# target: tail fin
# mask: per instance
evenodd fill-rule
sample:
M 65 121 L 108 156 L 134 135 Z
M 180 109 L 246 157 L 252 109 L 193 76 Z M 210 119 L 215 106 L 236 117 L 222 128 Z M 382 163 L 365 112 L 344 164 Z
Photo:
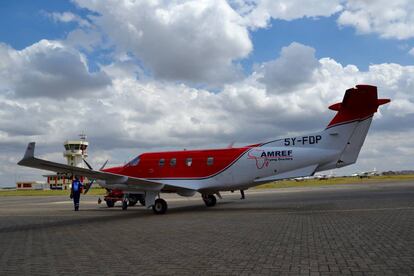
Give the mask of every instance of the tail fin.
M 342 102 L 330 106 L 329 108 L 337 112 L 324 131 L 308 135 L 280 139 L 262 144 L 260 146 L 279 147 L 283 146 L 292 147 L 301 147 L 327 149 L 339 153 L 328 162 L 322 164 L 318 164 L 316 171 L 328 170 L 341 167 L 355 163 L 365 139 L 371 123 L 373 115 L 377 110 L 379 106 L 391 101 L 388 99 L 378 99 L 376 86 L 366 85 L 359 85 L 346 91 Z
M 336 161 L 335 167 L 337 168 L 349 165 L 355 163 L 364 142 L 372 120 L 373 114 L 377 111 L 379 106 L 391 101 L 388 99 L 378 99 L 377 92 L 377 87 L 368 85 L 357 85 L 356 88 L 352 88 L 347 90 L 341 103 L 337 103 L 328 107 L 333 110 L 338 112 L 328 125 L 323 133 L 332 137 L 327 137 L 326 142 L 330 141 L 328 147 L 333 148 L 343 148 L 339 157 Z M 330 169 L 334 167 L 332 163 L 318 168 L 320 170 Z

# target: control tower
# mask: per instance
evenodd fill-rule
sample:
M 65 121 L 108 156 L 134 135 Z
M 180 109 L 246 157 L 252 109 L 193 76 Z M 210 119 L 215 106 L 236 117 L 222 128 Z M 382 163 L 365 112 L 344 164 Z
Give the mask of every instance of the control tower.
M 67 160 L 67 164 L 71 166 L 81 167 L 84 168 L 85 166 L 83 159 L 86 159 L 88 155 L 87 153 L 88 143 L 85 138 L 87 138 L 85 134 L 80 134 L 80 139 L 76 140 L 68 140 L 64 142 L 65 152 L 64 150 L 63 155 Z M 47 178 L 47 182 L 51 190 L 67 190 L 71 188 L 71 184 L 74 176 L 65 174 L 61 174 L 57 173 L 59 174 L 43 175 Z M 90 183 L 89 180 L 85 177 L 80 176 L 80 180 L 86 185 Z
M 84 164 L 83 159 L 86 159 L 88 155 L 87 152 L 88 143 L 85 138 L 87 138 L 85 134 L 81 134 L 79 140 L 68 140 L 64 142 L 65 151 L 64 151 L 63 155 L 67 160 L 67 164 L 71 166 L 81 167 L 84 168 Z

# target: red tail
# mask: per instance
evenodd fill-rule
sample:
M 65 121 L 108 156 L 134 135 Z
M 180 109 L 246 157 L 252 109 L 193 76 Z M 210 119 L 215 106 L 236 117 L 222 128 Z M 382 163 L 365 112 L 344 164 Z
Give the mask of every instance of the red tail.
M 373 115 L 377 110 L 379 106 L 390 102 L 390 99 L 378 99 L 377 90 L 377 86 L 365 85 L 357 85 L 356 88 L 352 88 L 347 90 L 344 96 L 342 103 L 337 103 L 330 106 L 329 109 L 333 110 L 338 112 L 334 118 L 332 119 L 327 128 L 346 123 L 354 121 L 360 121 L 369 117 Z

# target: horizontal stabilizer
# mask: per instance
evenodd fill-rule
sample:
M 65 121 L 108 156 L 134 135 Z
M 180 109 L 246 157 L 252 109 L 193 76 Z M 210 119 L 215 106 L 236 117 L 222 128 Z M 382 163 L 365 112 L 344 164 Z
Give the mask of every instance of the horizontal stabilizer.
M 377 112 L 379 106 L 390 102 L 390 99 L 378 99 L 377 91 L 377 87 L 369 85 L 357 85 L 356 88 L 351 88 L 347 90 L 341 103 L 337 103 L 330 106 L 329 109 L 333 110 L 338 112 L 328 125 L 328 128 L 334 126 L 344 123 L 354 121 L 358 121 L 363 120 Z

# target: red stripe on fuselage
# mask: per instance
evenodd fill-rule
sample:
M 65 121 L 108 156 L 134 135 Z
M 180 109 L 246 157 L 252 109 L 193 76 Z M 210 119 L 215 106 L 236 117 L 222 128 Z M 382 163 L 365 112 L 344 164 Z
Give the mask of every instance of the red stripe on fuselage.
M 232 164 L 251 147 L 243 147 L 241 148 L 203 150 L 190 150 L 167 152 L 158 152 L 141 154 L 139 164 L 135 166 L 131 166 L 127 165 L 123 167 L 111 168 L 105 170 L 105 171 L 133 177 L 151 179 L 192 179 L 207 178 L 216 175 L 224 170 Z M 207 161 L 209 157 L 213 157 L 213 164 L 208 166 Z M 191 165 L 187 166 L 187 159 L 191 157 Z M 164 165 L 160 167 L 160 160 L 164 158 Z M 175 158 L 175 166 L 171 164 L 171 160 Z

